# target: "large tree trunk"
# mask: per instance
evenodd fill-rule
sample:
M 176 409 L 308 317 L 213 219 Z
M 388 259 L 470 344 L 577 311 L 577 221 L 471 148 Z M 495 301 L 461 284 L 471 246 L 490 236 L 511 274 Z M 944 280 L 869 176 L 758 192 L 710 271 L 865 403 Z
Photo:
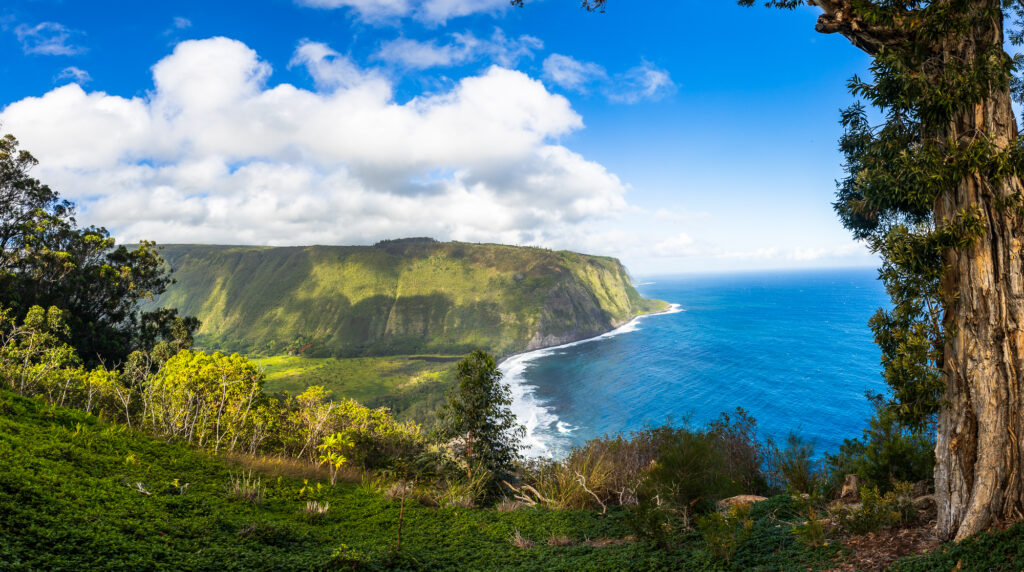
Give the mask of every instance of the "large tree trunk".
M 971 247 L 948 252 L 942 285 L 946 298 L 944 370 L 947 382 L 945 404 L 938 416 L 935 479 L 938 508 L 937 535 L 944 540 L 960 540 L 984 529 L 999 519 L 1024 519 L 1022 472 L 1024 426 L 1021 377 L 1024 372 L 1024 266 L 1022 255 L 1023 229 L 1020 202 L 1024 189 L 1018 176 L 1009 176 L 996 183 L 976 173 L 963 180 L 954 194 L 939 196 L 934 209 L 936 226 L 955 219 L 962 210 L 981 209 L 986 231 Z M 990 96 L 953 119 L 948 135 L 961 143 L 983 137 L 1002 150 L 1015 144 L 1017 133 L 1008 86 L 996 86 Z M 994 19 L 968 37 L 943 47 L 945 61 L 972 62 L 977 51 L 993 41 L 1002 46 L 1002 19 Z M 980 8 L 997 4 L 999 0 L 977 0 Z

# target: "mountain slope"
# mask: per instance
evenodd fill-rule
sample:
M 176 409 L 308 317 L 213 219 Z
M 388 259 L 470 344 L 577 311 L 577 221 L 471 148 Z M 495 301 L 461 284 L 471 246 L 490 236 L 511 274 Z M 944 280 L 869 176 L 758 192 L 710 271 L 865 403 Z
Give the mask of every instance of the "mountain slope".
M 169 245 L 161 253 L 175 271 L 176 283 L 156 303 L 202 319 L 198 343 L 223 350 L 280 353 L 288 346 L 304 349 L 307 356 L 393 355 L 425 352 L 460 353 L 480 346 L 500 355 L 564 343 L 603 333 L 640 314 L 664 309 L 666 303 L 643 299 L 632 286 L 625 268 L 616 259 L 560 251 L 486 244 L 441 243 L 428 239 L 403 239 L 366 246 L 257 247 Z

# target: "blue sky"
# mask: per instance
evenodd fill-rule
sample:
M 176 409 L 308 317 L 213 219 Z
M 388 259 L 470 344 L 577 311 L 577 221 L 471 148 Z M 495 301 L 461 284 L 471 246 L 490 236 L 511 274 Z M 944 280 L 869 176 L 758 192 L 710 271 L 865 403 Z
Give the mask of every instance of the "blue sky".
M 106 226 L 123 240 L 249 244 L 364 244 L 401 236 L 529 244 L 616 255 L 638 274 L 750 269 L 873 265 L 875 260 L 842 229 L 831 210 L 834 180 L 842 176 L 837 146 L 839 109 L 852 101 L 844 86 L 852 74 L 864 74 L 869 60 L 840 37 L 814 33 L 815 8 L 787 12 L 739 8 L 732 0 L 611 1 L 606 14 L 587 14 L 572 0 L 536 0 L 517 10 L 500 0 L 284 0 L 232 4 L 187 1 L 164 3 L 13 0 L 0 9 L 0 122 L 42 161 L 34 174 L 79 204 L 81 221 Z

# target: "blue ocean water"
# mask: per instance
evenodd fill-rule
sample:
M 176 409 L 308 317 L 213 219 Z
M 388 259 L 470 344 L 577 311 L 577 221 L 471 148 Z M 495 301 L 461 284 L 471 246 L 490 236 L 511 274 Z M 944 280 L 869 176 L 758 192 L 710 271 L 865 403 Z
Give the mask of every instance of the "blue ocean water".
M 844 438 L 858 436 L 872 412 L 864 391 L 886 392 L 880 373 L 879 352 L 866 323 L 872 314 L 889 301 L 874 269 L 859 269 L 655 278 L 637 288 L 645 296 L 665 300 L 677 305 L 671 313 L 640 318 L 617 331 L 586 342 L 514 356 L 499 365 L 513 391 L 515 413 L 528 428 L 527 451 L 528 455 L 554 455 L 594 437 L 687 419 L 691 425 L 700 425 L 740 406 L 756 418 L 759 434 L 782 440 L 791 430 L 816 443 L 818 454 L 836 450 Z

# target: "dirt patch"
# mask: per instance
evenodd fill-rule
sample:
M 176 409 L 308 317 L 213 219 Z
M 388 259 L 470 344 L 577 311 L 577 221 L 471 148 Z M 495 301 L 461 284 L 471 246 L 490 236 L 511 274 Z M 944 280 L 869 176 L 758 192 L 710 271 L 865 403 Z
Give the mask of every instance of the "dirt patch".
M 850 552 L 850 556 L 838 567 L 831 570 L 843 572 L 857 570 L 873 571 L 884 570 L 901 557 L 918 554 L 936 549 L 942 543 L 931 533 L 935 523 L 899 528 L 893 528 L 866 535 L 843 538 L 842 543 Z
M 582 545 L 590 547 L 598 547 L 596 548 L 618 545 L 635 541 L 634 536 L 627 536 L 622 538 L 606 538 L 587 540 L 581 543 Z

